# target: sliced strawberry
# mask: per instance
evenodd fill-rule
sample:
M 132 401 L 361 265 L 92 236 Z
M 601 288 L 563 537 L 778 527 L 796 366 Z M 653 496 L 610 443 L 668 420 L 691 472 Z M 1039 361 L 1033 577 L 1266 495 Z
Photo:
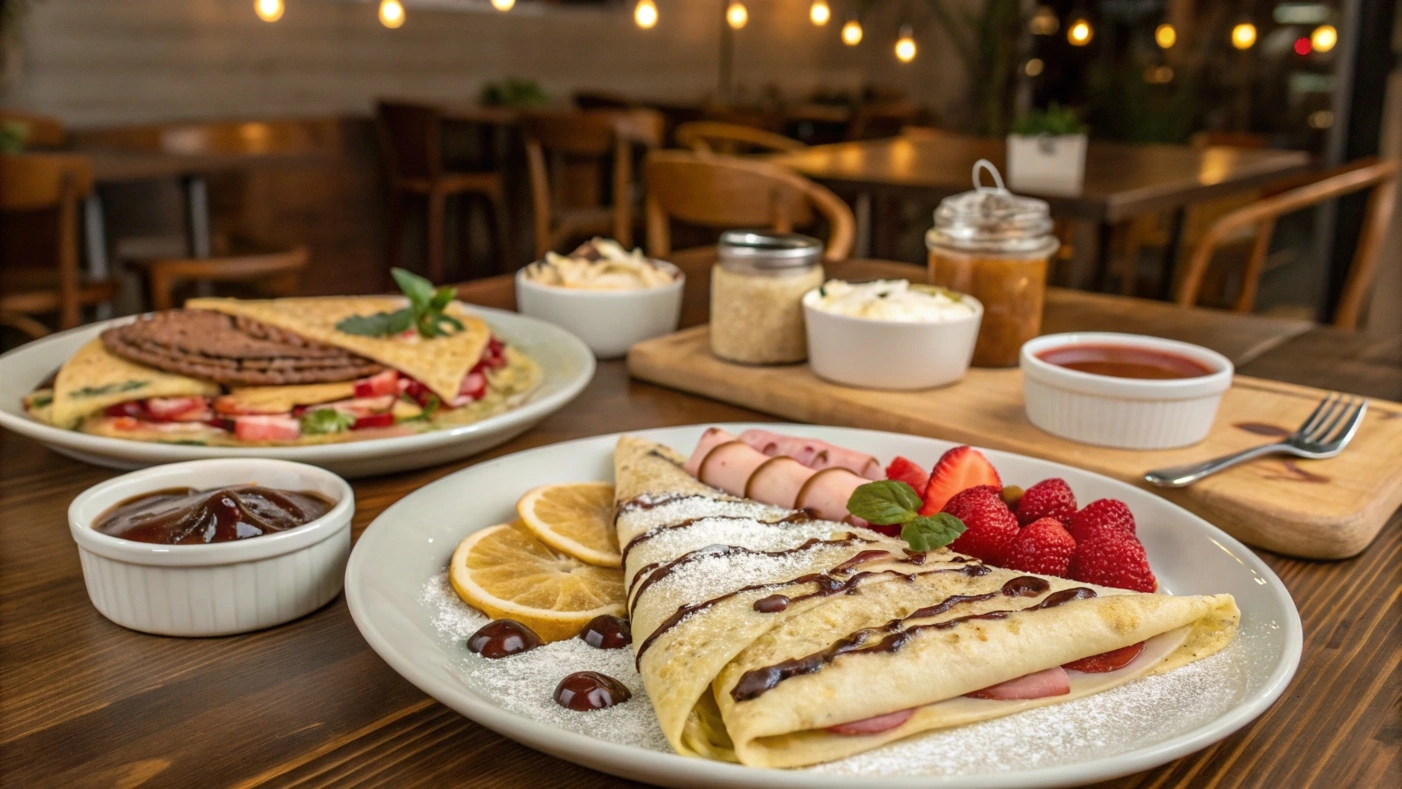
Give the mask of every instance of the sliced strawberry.
M 370 428 L 376 428 L 392 426 L 394 423 L 394 418 L 391 413 L 385 412 L 358 417 L 352 426 L 351 430 L 358 430 Z
M 134 430 L 141 426 L 140 421 L 134 417 L 117 415 L 117 416 L 109 415 L 111 419 L 110 424 L 112 428 L 122 431 L 129 431 Z
M 1007 700 L 1028 700 L 1069 694 L 1070 690 L 1069 678 L 1064 668 L 1059 666 L 1030 674 L 969 693 L 965 695 L 973 698 Z
M 481 373 L 469 373 L 463 380 L 459 392 L 459 398 L 467 398 L 468 402 L 474 401 L 482 398 L 486 394 L 487 384 L 487 378 Z
M 145 401 L 145 407 L 153 419 L 159 421 L 203 421 L 209 411 L 207 398 L 202 397 L 162 397 L 150 398 Z
M 399 372 L 393 369 L 386 369 L 380 373 L 366 378 L 359 379 L 354 382 L 353 397 L 358 398 L 365 398 L 396 394 L 399 392 Z
M 895 729 L 907 721 L 916 711 L 912 708 L 870 718 L 829 727 L 827 731 L 836 734 L 847 736 L 855 736 L 875 734 Z
M 924 504 L 919 514 L 930 515 L 939 512 L 954 495 L 969 488 L 986 485 L 1001 489 L 1002 483 L 996 471 L 986 458 L 976 450 L 967 446 L 960 446 L 947 451 L 939 460 L 932 470 L 923 494 Z
M 143 401 L 135 400 L 116 404 L 108 407 L 104 411 L 105 416 L 116 418 L 120 417 L 137 418 L 145 418 L 149 415 L 145 408 Z
M 245 415 L 234 418 L 234 436 L 241 441 L 287 441 L 297 439 L 301 433 L 300 420 L 287 415 Z
M 897 456 L 885 470 L 886 479 L 904 482 L 909 485 L 919 494 L 923 493 L 927 486 L 929 474 L 916 463 L 902 456 Z
M 1062 666 L 1066 669 L 1087 673 L 1105 673 L 1117 670 L 1126 666 L 1139 656 L 1144 647 L 1144 641 L 1132 645 L 1067 663 Z
M 368 398 L 357 398 L 327 403 L 315 406 L 316 409 L 330 408 L 357 418 L 385 412 L 392 408 L 396 395 L 386 395 Z

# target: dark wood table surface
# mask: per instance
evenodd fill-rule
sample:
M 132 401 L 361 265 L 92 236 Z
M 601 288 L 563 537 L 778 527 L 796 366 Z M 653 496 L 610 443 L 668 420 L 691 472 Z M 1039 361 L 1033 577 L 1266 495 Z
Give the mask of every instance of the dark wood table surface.
M 1179 145 L 1114 143 L 1091 140 L 1087 154 L 1085 180 L 1080 195 L 1062 195 L 1027 192 L 1050 202 L 1054 216 L 1112 223 L 1146 212 L 1174 209 L 1229 193 L 1241 191 L 1304 172 L 1311 165 L 1308 155 L 1300 151 L 1214 147 L 1201 150 Z M 894 138 L 822 145 L 799 151 L 773 155 L 767 158 L 845 192 L 860 191 L 941 197 L 971 189 L 972 168 L 979 159 L 988 159 L 1006 175 L 1006 142 L 1002 139 L 965 136 L 941 132 L 922 132 Z
M 69 460 L 13 433 L 0 434 L 0 787 L 329 786 L 615 787 L 635 785 L 538 753 L 494 734 L 430 699 L 390 670 L 360 638 L 342 598 L 296 622 L 253 634 L 213 639 L 160 638 L 128 631 L 105 620 L 90 606 L 65 518 L 66 505 L 81 490 L 118 473 Z M 1398 785 L 1402 640 L 1398 568 L 1402 553 L 1402 530 L 1396 516 L 1372 547 L 1354 559 L 1327 564 L 1263 555 L 1294 595 L 1305 626 L 1304 661 L 1287 694 L 1258 719 L 1217 745 L 1152 771 L 1104 784 L 1115 787 L 1368 787 Z M 1226 353 L 1247 372 L 1396 399 L 1402 372 L 1402 347 L 1315 330 L 1305 324 L 1174 308 L 1126 298 L 1053 291 L 1046 321 L 1048 330 L 1111 327 L 1197 341 Z M 385 508 L 416 488 L 462 467 L 519 450 L 583 436 L 644 427 L 768 418 L 761 414 L 630 380 L 622 362 L 604 362 L 577 401 L 516 440 L 464 463 L 357 481 L 356 536 Z M 515 300 L 509 277 L 462 286 L 461 295 L 479 303 L 510 308 Z M 704 260 L 681 263 L 690 273 L 686 322 L 704 318 Z M 853 263 L 833 272 L 854 278 L 913 271 L 895 264 Z
M 171 179 L 211 175 L 216 173 L 254 168 L 324 163 L 333 159 L 332 153 L 318 151 L 261 153 L 257 152 L 182 153 L 165 151 L 127 151 L 104 149 L 80 149 L 73 151 L 88 158 L 93 168 L 94 180 L 101 184 Z

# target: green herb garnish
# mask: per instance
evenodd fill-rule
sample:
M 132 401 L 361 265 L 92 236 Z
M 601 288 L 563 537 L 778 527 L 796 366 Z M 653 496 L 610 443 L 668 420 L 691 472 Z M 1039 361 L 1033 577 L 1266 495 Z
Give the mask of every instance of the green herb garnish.
M 120 384 L 116 383 L 95 387 L 83 387 L 72 392 L 71 396 L 77 398 L 95 397 L 115 393 L 125 392 L 147 386 L 148 381 L 127 381 Z
M 414 416 L 396 420 L 400 423 L 419 422 L 417 421 L 429 422 L 440 406 L 441 402 L 437 395 L 430 393 L 425 397 L 425 403 L 421 406 L 421 412 Z M 415 399 L 406 395 L 401 395 L 400 398 L 406 402 L 419 405 Z
M 391 272 L 397 284 L 410 302 L 410 306 L 393 312 L 383 312 L 365 316 L 351 316 L 337 323 L 336 329 L 349 334 L 376 337 L 391 336 L 415 328 L 420 336 L 427 338 L 445 336 L 463 329 L 462 322 L 443 312 L 455 295 L 455 291 L 450 285 L 435 289 L 428 280 L 404 269 L 394 268 Z
M 31 407 L 38 408 L 42 408 L 51 405 L 53 401 L 53 396 L 51 392 L 44 394 L 36 394 L 31 396 L 30 401 Z
M 332 408 L 324 408 L 307 411 L 301 418 L 301 429 L 304 434 L 315 435 L 335 433 L 349 430 L 355 423 L 355 417 Z
M 892 480 L 882 480 L 864 484 L 855 489 L 848 502 L 848 511 L 853 515 L 876 525 L 902 525 L 901 536 L 914 551 L 928 551 L 942 547 L 954 541 L 967 529 L 960 519 L 947 513 L 937 513 L 932 516 L 921 516 L 919 511 L 924 501 L 909 484 Z

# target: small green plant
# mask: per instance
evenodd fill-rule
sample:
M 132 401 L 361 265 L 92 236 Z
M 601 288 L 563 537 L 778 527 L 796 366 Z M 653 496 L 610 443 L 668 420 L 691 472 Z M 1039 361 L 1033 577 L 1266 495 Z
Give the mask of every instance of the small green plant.
M 548 103 L 548 95 L 535 80 L 509 77 L 500 82 L 488 84 L 484 87 L 481 100 L 484 105 L 517 109 L 530 109 L 542 107 Z
M 28 127 L 24 124 L 16 121 L 0 123 L 0 153 L 9 153 L 13 154 L 23 152 L 28 131 Z
M 1012 133 L 1021 136 L 1051 136 L 1078 135 L 1087 133 L 1087 127 L 1074 110 L 1053 102 L 1043 111 L 1034 111 L 1019 117 L 1013 125 Z

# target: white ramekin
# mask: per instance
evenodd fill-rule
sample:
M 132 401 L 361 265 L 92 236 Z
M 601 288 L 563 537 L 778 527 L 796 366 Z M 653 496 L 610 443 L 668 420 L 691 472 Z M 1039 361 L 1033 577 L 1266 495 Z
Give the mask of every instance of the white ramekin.
M 1023 373 L 1026 410 L 1030 422 L 1046 432 L 1083 443 L 1126 449 L 1166 449 L 1191 445 L 1203 439 L 1211 429 L 1221 398 L 1232 382 L 1234 369 L 1230 360 L 1215 351 L 1184 342 L 1132 334 L 1096 332 L 1054 334 L 1033 339 L 1022 346 L 1020 364 Z M 1049 349 L 1080 344 L 1129 346 L 1176 353 L 1203 363 L 1214 372 L 1200 377 L 1164 380 L 1129 379 L 1085 373 L 1050 364 L 1036 357 Z
M 898 390 L 919 390 L 948 385 L 963 378 L 969 368 L 983 313 L 982 304 L 966 294 L 963 299 L 975 306 L 974 314 L 945 321 L 896 321 L 848 316 L 823 310 L 815 306 L 819 289 L 813 289 L 803 297 L 809 364 L 816 375 L 831 382 L 860 388 Z
M 594 290 L 567 288 L 537 283 L 526 277 L 527 267 L 518 271 L 515 281 L 518 310 L 523 314 L 552 323 L 581 338 L 600 359 L 620 358 L 634 343 L 675 332 L 680 319 L 685 281 L 684 273 L 670 262 L 652 260 L 660 269 L 673 275 L 673 282 L 662 286 L 624 290 Z
M 301 463 L 267 459 L 212 459 L 156 466 L 116 477 L 84 491 L 69 507 L 69 528 L 78 546 L 87 590 L 97 611 L 119 625 L 144 632 L 176 636 L 218 636 L 266 628 L 298 618 L 326 604 L 340 592 L 350 548 L 354 495 L 348 483 L 333 473 Z M 248 484 L 321 493 L 337 503 L 325 516 L 294 529 L 239 541 L 201 545 L 160 545 L 122 539 L 97 532 L 92 526 L 101 515 L 116 504 L 147 493 L 174 488 L 206 489 Z

